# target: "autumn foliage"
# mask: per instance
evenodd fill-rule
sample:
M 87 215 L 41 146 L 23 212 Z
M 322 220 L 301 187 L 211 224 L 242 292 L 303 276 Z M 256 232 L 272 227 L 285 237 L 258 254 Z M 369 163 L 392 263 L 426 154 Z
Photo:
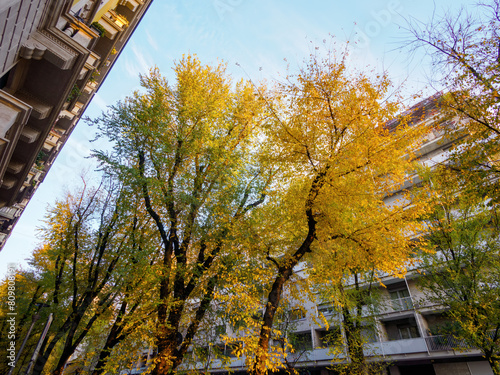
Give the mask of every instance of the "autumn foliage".
M 410 125 L 404 117 L 389 127 L 388 123 L 402 108 L 387 76 L 351 71 L 347 65 L 347 53 L 331 53 L 325 56 L 313 55 L 301 71 L 270 89 L 246 81 L 232 82 L 224 64 L 204 67 L 194 55 L 185 57 L 175 64 L 175 82 L 169 83 L 156 68 L 141 78 L 142 89 L 112 107 L 92 122 L 111 145 L 111 150 L 95 152 L 107 177 L 117 182 L 133 203 L 116 198 L 116 214 L 103 215 L 104 225 L 110 225 L 125 247 L 97 254 L 108 263 L 109 275 L 100 289 L 85 294 L 86 308 L 105 303 L 111 311 L 99 313 L 96 324 L 109 332 L 100 349 L 95 347 L 96 374 L 105 371 L 108 358 L 144 321 L 141 339 L 158 350 L 156 358 L 150 362 L 152 374 L 168 374 L 204 357 L 200 339 L 215 323 L 231 321 L 235 335 L 222 335 L 237 356 L 245 356 L 251 373 L 262 374 L 282 368 L 290 344 L 280 331 L 287 304 L 282 300 L 308 298 L 308 283 L 295 274 L 299 265 L 313 282 L 327 286 L 340 309 L 345 306 L 335 291 L 350 287 L 349 279 L 370 270 L 403 275 L 421 230 L 418 217 L 428 210 L 427 200 L 406 189 L 404 183 L 415 171 L 415 152 L 427 129 Z M 345 326 L 349 356 L 359 374 L 369 371 L 362 351 L 358 326 Z M 74 230 L 61 207 L 60 228 L 49 228 L 48 234 Z M 53 248 L 50 263 L 56 275 L 59 256 L 71 261 L 73 255 Z M 68 285 L 61 279 L 60 291 L 78 285 L 74 300 L 87 281 L 68 278 Z M 76 343 L 67 337 L 62 364 L 86 335 Z M 80 263 L 82 277 L 96 272 L 92 261 Z M 119 268 L 119 264 L 130 265 L 136 280 Z M 116 293 L 115 303 L 107 303 L 107 293 Z M 61 343 L 68 330 L 56 334 Z M 83 329 L 76 322 L 71 334 Z M 113 229 L 126 217 L 121 229 Z M 41 250 L 36 259 L 46 259 Z M 343 310 L 347 324 L 349 310 Z M 270 339 L 282 342 L 278 348 Z

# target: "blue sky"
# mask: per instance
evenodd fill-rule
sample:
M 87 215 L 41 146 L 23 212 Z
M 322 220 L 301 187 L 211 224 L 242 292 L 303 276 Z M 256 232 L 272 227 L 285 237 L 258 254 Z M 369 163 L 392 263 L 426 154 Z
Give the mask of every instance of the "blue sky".
M 448 9 L 455 10 L 462 4 L 473 10 L 472 1 L 424 0 L 311 0 L 307 1 L 291 0 L 183 0 L 155 0 L 85 113 L 86 116 L 95 117 L 109 105 L 121 99 L 139 87 L 138 74 L 147 72 L 154 64 L 172 81 L 172 63 L 188 53 L 196 54 L 203 63 L 216 63 L 223 59 L 228 65 L 228 71 L 236 78 L 249 78 L 255 81 L 279 79 L 286 75 L 287 63 L 292 71 L 318 46 L 335 44 L 341 48 L 348 39 L 352 48 L 350 63 L 360 70 L 368 65 L 379 71 L 386 69 L 397 84 L 405 81 L 407 95 L 425 89 L 428 76 L 428 60 L 419 54 L 410 60 L 407 51 L 398 48 L 408 36 L 402 27 L 410 16 L 426 22 L 434 11 L 439 14 Z M 91 149 L 101 146 L 88 142 L 94 137 L 94 130 L 81 121 L 78 125 L 25 211 L 0 255 L 0 278 L 6 273 L 6 263 L 24 264 L 39 241 L 36 236 L 36 228 L 40 226 L 47 207 L 65 191 L 78 184 L 83 170 L 93 170 L 93 162 L 87 158 Z

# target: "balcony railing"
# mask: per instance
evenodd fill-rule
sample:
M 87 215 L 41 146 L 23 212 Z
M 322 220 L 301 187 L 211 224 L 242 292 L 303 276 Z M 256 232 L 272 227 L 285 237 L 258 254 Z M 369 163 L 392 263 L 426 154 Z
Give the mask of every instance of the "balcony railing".
M 392 307 L 394 311 L 399 311 L 410 310 L 414 308 L 413 303 L 411 297 L 403 297 L 405 298 L 392 299 L 391 301 Z
M 18 216 L 19 209 L 15 207 L 4 207 L 0 208 L 0 216 L 10 219 L 12 219 Z
M 472 348 L 462 339 L 457 339 L 450 335 L 437 335 L 435 336 L 431 336 L 425 337 L 426 344 L 429 351 L 442 351 L 455 350 L 464 351 Z
M 379 309 L 380 313 L 386 313 L 403 311 L 412 310 L 414 309 L 414 305 L 411 297 L 401 297 L 403 298 L 389 299 L 385 300 L 381 305 Z

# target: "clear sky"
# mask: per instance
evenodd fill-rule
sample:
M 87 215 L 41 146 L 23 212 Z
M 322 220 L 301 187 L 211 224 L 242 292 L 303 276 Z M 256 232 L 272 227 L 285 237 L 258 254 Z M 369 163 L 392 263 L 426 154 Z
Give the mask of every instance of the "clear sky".
M 287 63 L 293 71 L 317 46 L 332 45 L 334 39 L 339 47 L 349 40 L 354 48 L 349 61 L 359 69 L 369 65 L 379 71 L 386 69 L 396 83 L 406 81 L 406 92 L 411 93 L 426 88 L 428 61 L 418 54 L 410 60 L 408 52 L 399 48 L 409 37 L 404 31 L 405 19 L 413 17 L 422 21 L 428 20 L 434 12 L 442 14 L 444 10 L 455 10 L 462 4 L 472 10 L 474 1 L 446 0 L 307 0 L 155 0 L 87 110 L 85 116 L 96 117 L 109 105 L 121 99 L 139 87 L 138 74 L 146 72 L 155 64 L 171 80 L 173 62 L 188 53 L 196 54 L 203 63 L 216 63 L 221 60 L 227 62 L 229 72 L 236 78 L 249 78 L 255 81 L 279 79 L 286 75 Z M 6 264 L 11 262 L 23 265 L 39 241 L 36 236 L 36 228 L 40 226 L 47 207 L 69 187 L 76 186 L 84 169 L 93 170 L 93 162 L 87 158 L 91 149 L 101 147 L 91 141 L 95 131 L 81 120 L 17 224 L 5 247 L 0 253 L 0 278 L 6 273 Z

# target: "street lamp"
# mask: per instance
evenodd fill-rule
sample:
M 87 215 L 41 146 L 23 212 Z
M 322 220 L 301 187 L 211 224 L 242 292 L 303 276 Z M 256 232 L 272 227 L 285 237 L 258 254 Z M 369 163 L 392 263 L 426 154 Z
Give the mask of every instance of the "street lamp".
M 40 314 L 39 313 L 41 308 L 45 307 L 49 307 L 49 305 L 44 303 L 37 303 L 34 305 L 38 308 L 36 312 L 33 316 L 32 318 L 32 322 L 28 331 L 23 341 L 14 361 L 14 366 L 12 366 L 7 375 L 12 375 L 12 374 L 25 346 L 31 334 L 31 332 L 35 324 L 39 319 L 40 318 Z
M 28 367 L 25 373 L 25 375 L 29 375 L 31 372 L 33 368 L 39 353 L 41 347 L 46 335 L 47 335 L 49 329 L 53 319 L 53 313 L 50 313 L 46 324 L 41 336 L 40 337 L 34 352 L 32 356 L 28 365 Z

